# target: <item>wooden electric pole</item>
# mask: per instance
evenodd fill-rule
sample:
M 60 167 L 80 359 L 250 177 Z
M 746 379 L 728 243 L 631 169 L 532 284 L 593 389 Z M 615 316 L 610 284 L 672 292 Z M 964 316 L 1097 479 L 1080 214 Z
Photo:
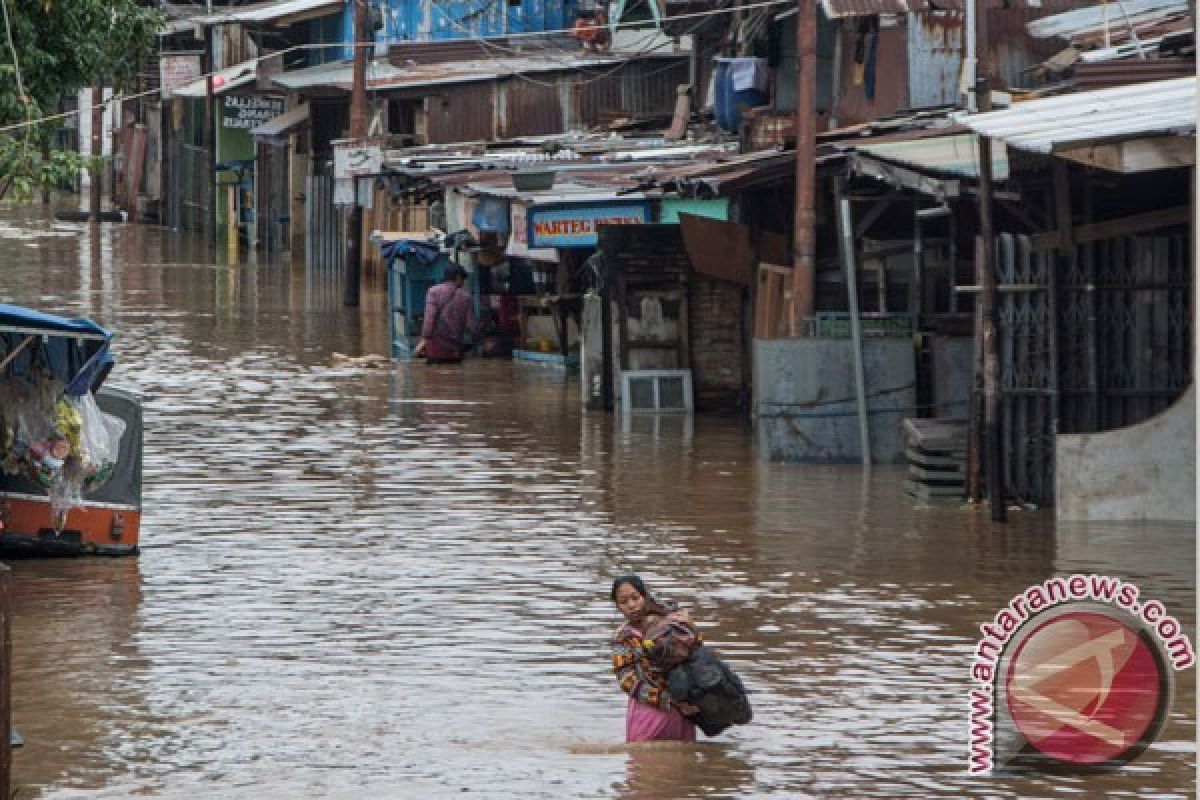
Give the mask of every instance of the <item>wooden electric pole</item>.
M 997 349 L 995 254 L 992 195 L 993 188 L 992 161 L 992 144 L 989 138 L 981 134 L 978 139 L 980 181 L 978 203 L 981 245 L 976 267 L 978 282 L 981 288 L 982 314 L 978 316 L 982 324 L 982 353 L 984 406 L 983 449 L 986 456 L 985 469 L 992 521 L 1006 522 L 1006 491 L 1003 478 L 1003 455 L 1001 451 L 999 367 Z M 988 35 L 987 4 L 978 2 L 975 15 L 977 58 L 976 102 L 980 113 L 991 110 L 991 94 L 990 83 L 991 55 Z
M 792 336 L 804 335 L 807 320 L 812 316 L 814 305 L 815 261 L 815 199 L 816 71 L 817 17 L 816 0 L 800 0 L 797 15 L 797 84 L 795 113 L 796 161 L 795 209 L 793 239 L 793 279 L 788 330 Z
M 361 139 L 366 136 L 368 127 L 367 114 L 366 76 L 371 27 L 370 22 L 368 0 L 354 0 L 355 5 L 354 24 L 354 49 L 349 135 L 351 139 Z M 357 179 L 352 178 L 354 185 L 354 199 L 347 216 L 344 255 L 344 305 L 354 307 L 359 305 L 361 266 L 362 211 L 358 202 L 357 189 Z

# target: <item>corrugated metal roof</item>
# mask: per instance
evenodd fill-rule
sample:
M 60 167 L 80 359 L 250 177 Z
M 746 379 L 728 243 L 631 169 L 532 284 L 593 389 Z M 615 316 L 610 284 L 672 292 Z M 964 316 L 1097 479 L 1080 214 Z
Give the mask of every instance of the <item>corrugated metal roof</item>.
M 1090 90 L 1184 77 L 1195 74 L 1196 66 L 1193 61 L 1176 58 L 1162 58 L 1149 60 L 1127 59 L 1113 62 L 1083 63 L 1075 65 L 1071 81 L 1078 90 Z
M 265 3 L 249 7 L 242 7 L 214 13 L 189 16 L 168 21 L 159 35 L 171 35 L 186 32 L 198 26 L 214 25 L 224 23 L 260 23 L 291 24 L 298 21 L 340 12 L 343 5 L 342 0 L 280 0 L 280 2 Z
M 834 19 L 852 17 L 871 16 L 886 13 L 903 13 L 925 11 L 930 9 L 929 0 L 821 0 L 821 6 L 827 18 Z
M 626 57 L 612 57 L 585 55 L 575 56 L 531 55 L 527 56 L 411 65 L 388 76 L 368 80 L 368 89 L 379 91 L 491 80 L 518 75 L 527 75 L 617 65 L 630 59 Z
M 1049 153 L 1090 143 L 1169 134 L 1194 135 L 1196 128 L 1196 76 L 1030 100 L 1005 110 L 973 115 L 961 114 L 955 115 L 960 122 L 975 131 L 1021 149 L 1041 153 Z
M 292 22 L 304 18 L 319 16 L 341 10 L 343 5 L 342 0 L 284 0 L 280 2 L 270 3 L 247 9 L 243 9 L 224 15 L 228 20 L 239 22 Z
M 336 61 L 302 69 L 283 72 L 272 76 L 273 82 L 284 88 L 295 91 L 322 87 L 350 91 L 352 86 L 353 74 L 353 65 L 351 61 Z M 373 81 L 404 74 L 403 71 L 385 62 L 373 61 L 368 63 L 367 79 L 369 84 Z
M 213 75 L 214 89 L 214 95 L 219 95 L 254 81 L 256 76 L 256 66 L 254 62 L 246 62 L 221 70 Z M 202 98 L 206 96 L 207 86 L 207 78 L 201 78 L 171 91 L 173 95 L 194 98 Z
M 965 11 L 968 0 L 820 0 L 822 9 L 828 19 L 833 19 L 872 16 L 882 14 L 894 14 L 917 13 L 936 11 Z M 986 7 L 1008 9 L 1015 8 L 1035 10 L 1044 8 L 1051 0 L 985 0 Z
M 978 136 L 969 133 L 908 140 L 858 145 L 854 149 L 878 159 L 911 167 L 920 171 L 952 176 L 974 178 L 979 177 Z M 1003 146 L 993 147 L 993 178 L 999 181 L 1006 180 L 1009 173 L 1007 154 Z
M 1104 28 L 1108 27 L 1112 36 L 1124 38 L 1130 25 L 1135 27 L 1151 23 L 1171 14 L 1188 12 L 1188 0 L 1123 0 L 1048 16 L 1030 23 L 1027 27 L 1030 35 L 1039 38 L 1056 37 L 1072 40 L 1080 36 L 1103 32 Z
M 400 67 L 381 62 L 370 62 L 366 87 L 371 91 L 387 91 L 493 80 L 521 75 L 529 75 L 617 65 L 630 61 L 628 57 L 588 55 L 551 55 L 547 54 L 507 58 L 496 58 L 408 65 Z M 293 91 L 323 87 L 349 91 L 352 83 L 352 62 L 340 61 L 286 72 L 273 76 L 273 81 L 280 86 Z M 657 60 L 664 57 L 643 56 Z

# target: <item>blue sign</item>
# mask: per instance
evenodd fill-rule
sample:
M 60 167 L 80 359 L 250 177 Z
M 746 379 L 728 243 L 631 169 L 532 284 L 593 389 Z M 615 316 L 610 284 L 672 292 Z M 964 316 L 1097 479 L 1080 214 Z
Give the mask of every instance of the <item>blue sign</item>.
M 597 205 L 586 205 L 530 208 L 527 213 L 529 246 L 533 248 L 578 248 L 595 247 L 598 241 L 597 229 L 600 224 L 645 224 L 650 222 L 650 205 L 645 202 L 632 203 L 612 203 Z

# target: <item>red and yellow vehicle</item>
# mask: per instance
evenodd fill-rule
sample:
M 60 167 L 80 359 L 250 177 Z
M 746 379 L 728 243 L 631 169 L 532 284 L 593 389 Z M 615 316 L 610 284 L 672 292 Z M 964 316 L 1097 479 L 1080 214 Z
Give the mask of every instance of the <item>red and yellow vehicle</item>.
M 141 515 L 142 421 L 140 401 L 129 392 L 102 386 L 115 361 L 108 347 L 113 334 L 89 320 L 60 318 L 22 307 L 0 304 L 0 555 L 128 555 L 137 553 Z M 109 426 L 115 418 L 120 433 L 111 435 L 102 474 L 97 480 L 78 480 L 72 499 L 64 501 L 63 465 L 80 464 L 70 460 L 79 448 L 80 430 L 87 422 L 76 414 L 64 422 L 61 410 L 75 405 L 97 408 Z M 28 401 L 35 383 L 40 391 L 53 386 L 56 395 L 44 401 L 40 422 L 52 432 L 32 436 Z M 64 432 L 60 434 L 53 423 L 58 408 L 58 425 Z

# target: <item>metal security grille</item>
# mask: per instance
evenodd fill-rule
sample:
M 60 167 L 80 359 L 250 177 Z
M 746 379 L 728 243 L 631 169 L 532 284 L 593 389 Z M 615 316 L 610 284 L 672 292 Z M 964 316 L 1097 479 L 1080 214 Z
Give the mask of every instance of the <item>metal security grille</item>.
M 1052 347 L 1054 326 L 1050 302 L 1053 252 L 1034 252 L 1029 237 L 1002 234 L 996 237 L 997 328 L 1001 399 L 1001 432 L 1005 482 L 1009 495 L 1038 504 L 1048 504 L 1053 498 L 1053 441 L 1057 384 L 1054 366 L 1055 354 Z
M 996 240 L 997 334 L 1001 397 L 1001 445 L 1008 496 L 1043 505 L 1053 503 L 1054 436 L 1058 433 L 1094 432 L 1132 425 L 1161 412 L 1177 399 L 1192 381 L 1192 275 L 1188 235 L 1184 229 L 1168 229 L 1159 234 L 1121 237 L 1083 243 L 1072 253 L 1034 249 L 1029 237 L 1001 233 Z
M 1088 432 L 1111 429 L 1140 422 L 1166 409 L 1192 381 L 1192 283 L 1188 234 L 1183 229 L 1152 236 L 1125 237 L 1081 244 L 1074 259 L 1065 260 L 1058 293 L 1062 320 L 1062 432 Z

